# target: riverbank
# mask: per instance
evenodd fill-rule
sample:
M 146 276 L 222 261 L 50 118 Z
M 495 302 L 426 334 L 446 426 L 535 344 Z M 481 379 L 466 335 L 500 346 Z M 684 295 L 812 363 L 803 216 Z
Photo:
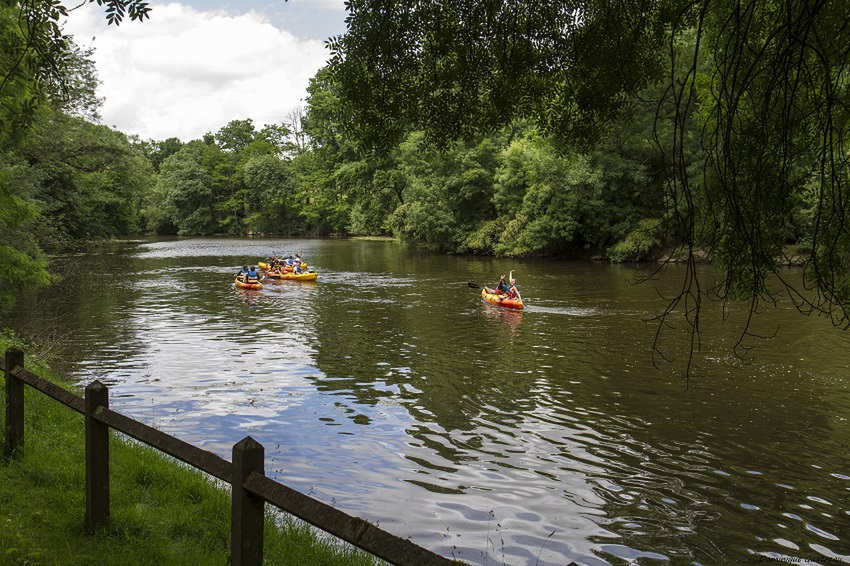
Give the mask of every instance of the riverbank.
M 84 427 L 82 416 L 30 388 L 26 388 L 25 448 L 23 459 L 0 463 L 0 564 L 139 565 L 228 564 L 230 551 L 230 495 L 212 483 L 207 476 L 166 457 L 154 450 L 114 435 L 111 444 L 111 516 L 106 527 L 92 536 L 84 531 L 85 499 Z M 286 565 L 316 564 L 333 565 L 371 565 L 379 562 L 373 557 L 334 540 L 324 539 L 306 525 L 294 519 L 268 516 L 265 531 L 265 564 Z M 12 346 L 24 348 L 28 369 L 70 390 L 40 357 L 36 346 L 20 343 L 18 338 L 0 330 L 0 353 Z M 5 420 L 5 389 L 0 387 L 0 416 Z

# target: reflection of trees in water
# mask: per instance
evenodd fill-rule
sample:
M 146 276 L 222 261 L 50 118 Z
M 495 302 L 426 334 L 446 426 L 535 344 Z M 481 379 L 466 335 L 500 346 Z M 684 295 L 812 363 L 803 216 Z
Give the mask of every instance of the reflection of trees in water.
M 23 336 L 35 338 L 59 355 L 57 359 L 62 360 L 61 353 L 77 346 L 72 341 L 80 332 L 87 333 L 94 329 L 103 329 L 109 332 L 109 342 L 118 341 L 125 344 L 129 355 L 134 351 L 135 333 L 124 321 L 141 294 L 135 280 L 136 266 L 132 253 L 136 247 L 123 244 L 103 244 L 93 247 L 85 253 L 52 257 L 50 262 L 52 273 L 57 279 L 53 285 L 23 297 L 12 312 L 3 313 L 3 320 Z
M 282 282 L 254 292 L 233 287 L 234 257 L 138 257 L 133 246 L 105 247 L 111 252 L 70 258 L 64 280 L 40 296 L 30 316 L 34 324 L 56 325 L 88 352 L 75 354 L 75 360 L 101 356 L 113 376 L 136 370 L 115 368 L 116 355 L 125 362 L 161 354 L 162 340 L 194 331 L 196 338 L 173 346 L 168 371 L 192 365 L 193 347 L 213 347 L 218 339 L 234 347 L 225 365 L 248 368 L 271 349 L 276 362 L 294 355 L 320 396 L 333 396 L 336 412 L 304 416 L 331 423 L 343 418 L 367 439 L 400 438 L 407 463 L 396 477 L 436 494 L 429 500 L 445 502 L 456 496 L 484 511 L 495 508 L 496 520 L 538 538 L 527 546 L 540 548 L 546 536 L 512 515 L 535 513 L 560 529 L 545 545 L 547 551 L 567 538 L 572 548 L 607 548 L 608 559 L 638 549 L 666 554 L 674 561 L 723 562 L 712 546 L 777 552 L 775 526 L 784 525 L 781 537 L 803 548 L 817 543 L 838 552 L 838 543 L 806 529 L 806 524 L 836 536 L 850 531 L 848 514 L 828 510 L 846 490 L 846 426 L 847 398 L 841 385 L 846 337 L 828 334 L 828 321 L 794 318 L 746 364 L 729 354 L 729 320 L 716 332 L 706 319 L 704 337 L 705 374 L 685 384 L 678 364 L 651 367 L 651 333 L 644 322 L 658 304 L 654 290 L 631 284 L 627 268 L 588 264 L 539 264 L 526 279 L 535 303 L 522 313 L 487 304 L 466 288 L 465 260 L 397 252 L 390 246 L 353 253 L 350 242 L 329 242 L 336 256 L 314 255 L 330 276 L 318 283 Z M 457 294 L 445 282 L 447 260 L 457 272 Z M 768 327 L 791 320 L 778 310 L 764 320 Z M 280 400 L 270 397 L 268 414 L 284 414 Z M 285 389 L 290 370 L 270 375 Z M 565 536 L 563 517 L 576 522 L 575 532 Z M 215 394 L 221 404 L 232 401 L 225 392 Z M 378 269 L 353 276 L 355 263 L 364 269 Z M 470 520 L 469 532 L 487 523 Z M 482 260 L 470 259 L 471 270 Z

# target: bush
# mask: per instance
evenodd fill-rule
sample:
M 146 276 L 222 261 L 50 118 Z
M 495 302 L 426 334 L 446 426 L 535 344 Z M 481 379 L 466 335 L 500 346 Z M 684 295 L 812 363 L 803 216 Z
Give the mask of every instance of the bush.
M 662 223 L 661 219 L 648 218 L 640 221 L 637 227 L 628 234 L 625 239 L 612 246 L 608 251 L 609 258 L 615 262 L 630 262 L 645 261 L 660 251 L 663 244 L 662 233 Z

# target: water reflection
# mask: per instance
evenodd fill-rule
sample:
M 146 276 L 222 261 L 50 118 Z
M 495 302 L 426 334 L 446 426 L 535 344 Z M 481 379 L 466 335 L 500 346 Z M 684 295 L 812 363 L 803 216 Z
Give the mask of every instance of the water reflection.
M 13 322 L 20 328 L 61 328 L 72 372 L 82 383 L 97 378 L 110 384 L 115 408 L 228 458 L 232 444 L 249 433 L 266 446 L 269 475 L 443 554 L 482 564 L 742 563 L 763 557 L 818 555 L 846 560 L 850 466 L 846 451 L 850 394 L 845 383 L 847 336 L 782 310 L 769 313 L 764 325 L 784 329 L 752 362 L 744 363 L 728 354 L 736 334 L 707 320 L 698 378 L 685 386 L 675 365 L 653 370 L 648 356 L 652 330 L 645 322 L 659 307 L 656 290 L 632 285 L 627 267 L 435 256 L 382 242 L 191 239 L 114 246 L 101 255 L 64 258 L 65 283 L 22 305 Z M 289 249 L 301 250 L 320 275 L 318 282 L 269 281 L 257 292 L 233 286 L 235 267 Z M 512 269 L 519 269 L 529 307 L 516 312 L 486 303 L 466 285 Z M 108 267 L 121 274 L 107 283 L 95 276 Z

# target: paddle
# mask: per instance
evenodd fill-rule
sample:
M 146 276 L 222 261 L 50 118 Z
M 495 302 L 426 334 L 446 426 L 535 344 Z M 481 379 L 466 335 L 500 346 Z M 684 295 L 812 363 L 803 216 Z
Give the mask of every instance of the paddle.
M 472 282 L 468 282 L 468 287 L 470 288 L 477 289 L 482 288 L 476 284 Z M 489 294 L 495 294 L 494 292 L 489 289 L 488 290 L 485 286 L 485 291 Z

